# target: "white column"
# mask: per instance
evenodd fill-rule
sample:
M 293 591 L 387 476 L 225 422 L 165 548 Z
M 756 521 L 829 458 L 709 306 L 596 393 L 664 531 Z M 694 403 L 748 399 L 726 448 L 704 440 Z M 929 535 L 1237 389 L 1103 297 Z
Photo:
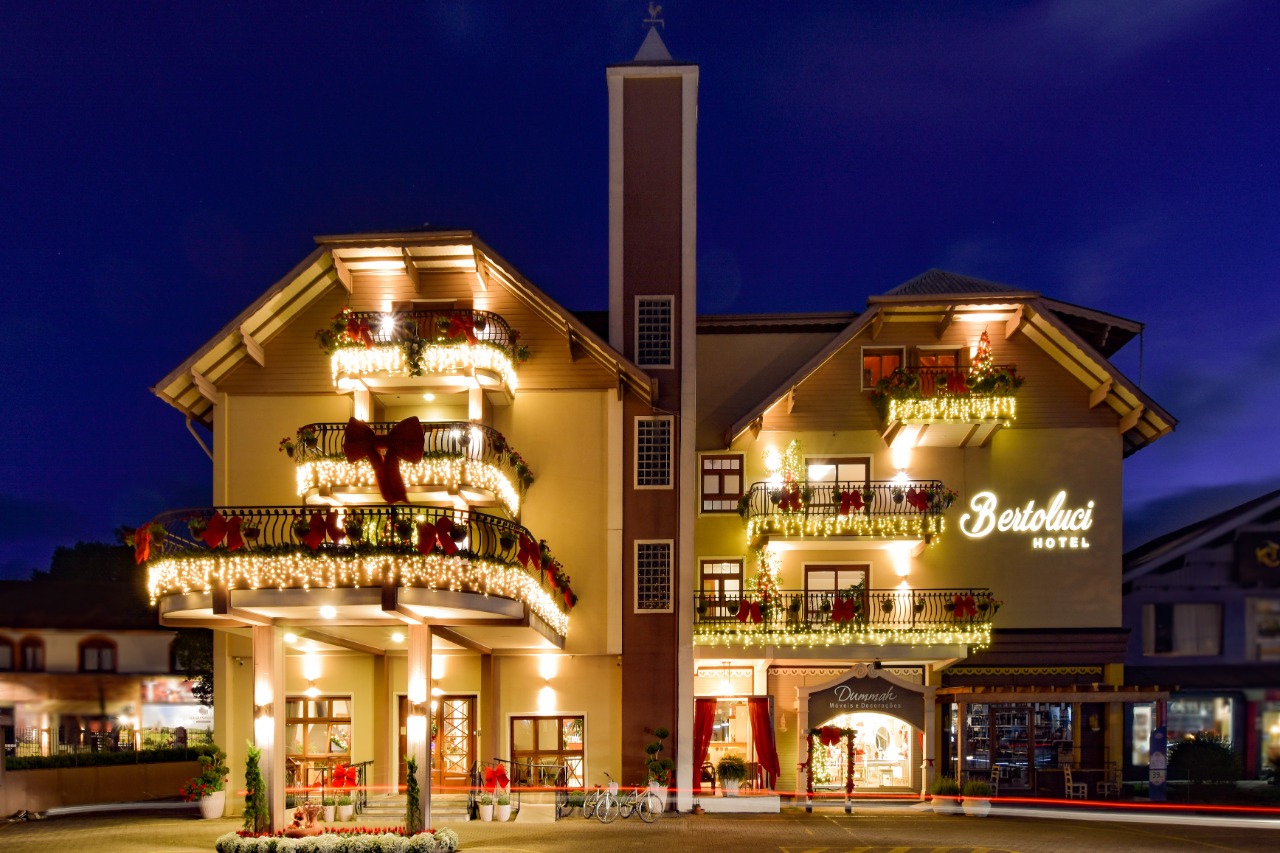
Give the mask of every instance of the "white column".
M 283 634 L 274 626 L 256 626 L 252 628 L 254 692 L 254 744 L 261 752 L 260 766 L 266 786 L 266 793 L 270 814 L 270 831 L 282 829 L 290 822 L 285 807 L 286 766 L 285 757 L 285 675 Z M 233 780 L 231 790 L 240 790 L 244 784 Z
M 424 828 L 431 828 L 430 749 L 430 699 L 432 639 L 430 626 L 412 623 L 408 629 L 407 647 L 408 657 L 407 663 L 409 714 L 407 729 L 406 758 L 413 757 L 417 763 L 417 777 L 421 798 Z
M 808 705 L 808 690 L 802 691 L 797 687 L 797 758 L 807 758 L 807 733 L 810 729 Z M 804 770 L 797 770 L 796 781 L 796 798 L 804 796 L 807 811 L 812 811 L 812 804 L 808 797 L 808 776 L 812 771 L 811 766 L 806 766 Z

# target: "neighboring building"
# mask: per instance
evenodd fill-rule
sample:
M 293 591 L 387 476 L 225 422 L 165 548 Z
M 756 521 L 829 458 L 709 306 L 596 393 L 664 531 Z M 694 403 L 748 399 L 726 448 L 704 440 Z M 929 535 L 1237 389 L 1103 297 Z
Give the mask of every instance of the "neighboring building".
M 1280 491 L 1275 491 L 1160 537 L 1125 554 L 1124 568 L 1124 624 L 1131 630 L 1125 664 L 1129 679 L 1172 689 L 1166 721 L 1169 742 L 1210 731 L 1230 741 L 1239 754 L 1246 778 L 1257 778 L 1268 773 L 1268 762 L 1280 759 Z M 1137 733 L 1125 755 L 1126 772 L 1137 777 L 1146 775 L 1147 745 L 1142 735 L 1151 729 L 1153 708 L 1135 704 L 1126 721 L 1127 730 Z
M 696 318 L 696 67 L 672 61 L 653 29 L 634 62 L 609 68 L 609 315 L 569 313 L 469 231 L 333 235 L 153 389 L 161 398 L 213 431 L 214 506 L 165 514 L 136 534 L 163 625 L 214 628 L 217 737 L 239 773 L 249 736 L 262 747 L 274 816 L 282 815 L 285 779 L 311 784 L 334 763 L 370 763 L 372 785 L 393 790 L 413 757 L 425 788 L 464 784 L 474 763 L 500 756 L 547 780 L 563 765 L 570 785 L 640 781 L 653 728 L 671 728 L 679 807 L 688 809 L 702 756 L 743 751 L 761 784 L 802 791 L 805 732 L 822 724 L 862 732 L 852 764 L 859 787 L 918 791 L 938 769 L 999 778 L 1007 790 L 1043 791 L 1060 762 L 1099 768 L 1121 750 L 1123 703 L 1165 697 L 1124 688 L 1120 597 L 1121 459 L 1172 430 L 1174 421 L 1107 361 L 1140 327 L 1131 321 L 963 276 L 933 270 L 871 301 L 865 313 Z M 838 744 L 814 757 L 816 786 L 840 784 L 847 756 Z M 871 398 L 882 378 L 893 385 L 881 400 Z

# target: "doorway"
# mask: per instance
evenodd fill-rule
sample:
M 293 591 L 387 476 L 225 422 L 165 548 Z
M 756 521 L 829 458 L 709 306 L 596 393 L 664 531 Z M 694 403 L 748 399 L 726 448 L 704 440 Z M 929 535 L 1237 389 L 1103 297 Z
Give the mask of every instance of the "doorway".
M 469 695 L 442 695 L 432 700 L 431 741 L 431 783 L 434 793 L 452 789 L 465 789 L 470 785 L 469 774 L 474 761 L 476 749 L 474 727 L 476 698 Z M 399 743 L 398 782 L 401 787 L 406 784 L 407 725 L 409 706 L 407 696 L 399 696 Z

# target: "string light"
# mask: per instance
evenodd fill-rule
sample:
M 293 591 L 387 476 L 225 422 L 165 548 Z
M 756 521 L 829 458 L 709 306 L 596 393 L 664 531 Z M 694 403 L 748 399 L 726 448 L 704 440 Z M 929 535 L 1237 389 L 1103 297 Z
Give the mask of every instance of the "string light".
M 943 533 L 945 526 L 943 516 L 936 514 L 873 513 L 852 512 L 842 515 L 806 515 L 802 513 L 774 513 L 754 516 L 747 522 L 747 537 L 749 542 L 754 542 L 762 535 L 773 535 L 799 537 L 870 536 L 885 538 L 930 538 L 931 542 Z
M 749 624 L 736 621 L 732 624 L 715 625 L 704 623 L 695 624 L 692 644 L 700 646 L 755 646 L 820 647 L 858 645 L 896 645 L 911 646 L 934 645 L 966 645 L 977 649 L 989 647 L 992 627 L 988 622 L 958 622 L 909 627 L 882 627 L 853 623 L 822 625 Z
M 485 341 L 480 341 L 474 345 L 435 343 L 425 345 L 418 356 L 416 365 L 411 365 L 402 343 L 377 343 L 371 348 L 340 346 L 331 355 L 331 371 L 336 382 L 346 378 L 360 378 L 373 374 L 385 374 L 391 376 L 434 375 L 473 375 L 477 370 L 493 373 L 513 393 L 518 384 L 515 366 L 509 353 L 495 344 Z
M 1002 419 L 1008 421 L 1016 418 L 1016 399 L 1011 396 L 983 396 L 966 395 L 932 397 L 925 399 L 889 399 L 888 404 L 888 420 L 893 421 L 909 421 L 920 420 L 970 422 L 976 420 Z
M 455 493 L 463 486 L 486 490 L 497 498 L 509 516 L 516 517 L 520 509 L 520 496 L 515 484 L 506 472 L 494 464 L 461 456 L 427 458 L 415 463 L 399 460 L 400 471 L 406 486 L 443 486 Z M 341 458 L 328 458 L 300 462 L 296 469 L 297 492 L 301 497 L 316 488 L 376 487 L 377 483 L 373 468 L 367 458 L 353 463 Z

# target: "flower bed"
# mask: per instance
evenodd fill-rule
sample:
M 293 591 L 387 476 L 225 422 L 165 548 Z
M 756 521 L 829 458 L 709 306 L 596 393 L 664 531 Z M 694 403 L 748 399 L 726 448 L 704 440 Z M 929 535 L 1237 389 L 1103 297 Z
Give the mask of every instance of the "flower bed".
M 215 843 L 216 853 L 451 853 L 459 848 L 459 838 L 452 829 L 428 830 L 408 837 L 401 828 L 377 828 L 359 827 L 333 830 L 317 835 L 298 838 L 285 837 L 282 830 L 274 834 L 268 833 L 232 832 L 220 836 Z

